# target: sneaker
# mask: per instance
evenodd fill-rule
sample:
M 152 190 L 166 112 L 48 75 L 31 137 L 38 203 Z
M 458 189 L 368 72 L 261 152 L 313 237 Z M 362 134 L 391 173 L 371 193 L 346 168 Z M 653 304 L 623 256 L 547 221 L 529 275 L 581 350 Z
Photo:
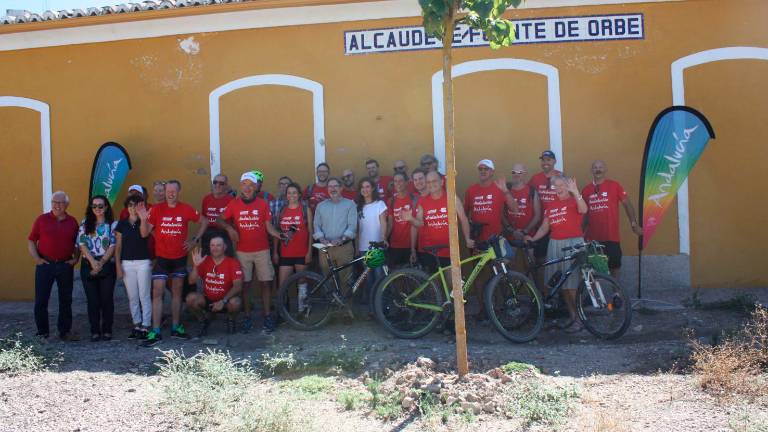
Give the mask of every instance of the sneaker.
M 180 324 L 172 328 L 171 335 L 172 338 L 186 340 L 190 339 L 190 337 L 187 333 L 183 325 L 181 324 Z
M 227 319 L 226 324 L 226 330 L 227 334 L 231 335 L 235 333 L 236 331 L 236 323 L 234 319 Z
M 248 333 L 253 327 L 253 323 L 252 319 L 248 316 L 246 316 L 243 320 L 241 326 L 241 331 L 244 333 Z
M 147 328 L 140 328 L 139 331 L 139 337 L 136 339 L 141 340 L 145 340 L 150 330 Z
M 128 339 L 133 339 L 133 340 L 137 339 L 141 339 L 142 333 L 142 329 L 139 327 L 134 327 L 128 337 Z
M 150 330 L 147 334 L 146 338 L 141 344 L 142 347 L 151 347 L 161 342 L 162 341 L 162 337 L 161 333 L 157 332 L 154 330 Z
M 274 317 L 270 314 L 265 317 L 263 323 L 262 334 L 268 335 L 273 333 L 276 327 L 276 325 Z
M 210 326 L 210 320 L 208 319 L 204 319 L 200 321 L 200 327 L 198 332 L 197 335 L 198 338 L 201 338 L 207 335 L 209 326 Z

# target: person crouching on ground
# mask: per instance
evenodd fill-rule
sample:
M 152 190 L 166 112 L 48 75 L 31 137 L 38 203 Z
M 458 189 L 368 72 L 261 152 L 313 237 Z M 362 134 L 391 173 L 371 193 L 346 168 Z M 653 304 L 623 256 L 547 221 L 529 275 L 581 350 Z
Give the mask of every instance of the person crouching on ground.
M 243 275 L 239 261 L 226 255 L 227 246 L 223 234 L 218 234 L 211 237 L 209 244 L 210 255 L 203 256 L 200 249 L 196 249 L 193 253 L 193 259 L 194 267 L 189 276 L 189 281 L 194 284 L 198 280 L 202 280 L 203 293 L 193 292 L 188 294 L 185 301 L 189 311 L 199 319 L 201 323 L 199 337 L 206 336 L 212 314 L 221 313 L 227 313 L 227 321 L 226 326 L 228 334 L 234 334 L 236 327 L 236 320 L 242 304 L 240 299 L 243 283 Z
M 549 260 L 564 257 L 563 248 L 583 243 L 582 220 L 588 209 L 575 180 L 561 175 L 556 175 L 550 178 L 556 194 L 555 199 L 551 201 L 544 211 L 544 217 L 541 225 L 533 236 L 524 236 L 526 241 L 537 241 L 550 233 L 546 259 Z M 575 301 L 580 276 L 579 272 L 574 272 L 568 278 L 563 286 L 563 295 L 569 312 L 570 320 L 563 327 L 567 333 L 575 333 L 583 329 L 577 315 Z M 549 281 L 558 271 L 565 273 L 571 262 L 563 262 L 545 267 L 545 281 Z

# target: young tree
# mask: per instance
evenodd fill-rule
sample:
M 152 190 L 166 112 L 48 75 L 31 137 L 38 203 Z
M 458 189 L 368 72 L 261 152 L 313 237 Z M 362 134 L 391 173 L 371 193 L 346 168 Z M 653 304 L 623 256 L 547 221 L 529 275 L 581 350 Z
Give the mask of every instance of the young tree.
M 501 16 L 510 7 L 518 7 L 523 0 L 419 0 L 423 16 L 423 24 L 427 32 L 443 42 L 443 86 L 446 172 L 447 176 L 448 215 L 456 215 L 455 201 L 452 197 L 456 196 L 455 179 L 454 109 L 453 98 L 452 65 L 452 53 L 453 35 L 456 25 L 463 23 L 483 32 L 488 40 L 492 49 L 498 49 L 512 44 L 515 39 L 515 30 L 512 23 Z M 460 376 L 467 374 L 468 370 L 464 305 L 462 289 L 458 230 L 455 217 L 449 218 L 451 274 L 453 292 L 456 330 L 457 368 Z

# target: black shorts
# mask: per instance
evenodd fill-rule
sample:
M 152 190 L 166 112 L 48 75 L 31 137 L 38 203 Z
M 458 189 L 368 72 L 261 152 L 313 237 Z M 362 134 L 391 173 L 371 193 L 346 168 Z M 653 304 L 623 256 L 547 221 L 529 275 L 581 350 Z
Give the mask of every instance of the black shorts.
M 386 250 L 387 264 L 392 268 L 408 265 L 410 262 L 410 258 L 411 252 L 410 248 L 390 248 Z
M 548 246 L 550 238 L 550 234 L 548 234 L 534 243 L 534 257 L 537 259 L 546 259 L 548 250 Z
M 622 258 L 623 254 L 619 242 L 607 241 L 600 241 L 599 243 L 605 247 L 605 253 L 608 257 L 608 265 L 609 269 L 617 269 L 621 268 Z
M 306 262 L 305 257 L 279 257 L 278 267 L 287 266 L 302 265 L 306 265 Z
M 211 305 L 217 302 L 212 301 L 203 295 L 205 302 L 205 310 L 212 312 L 211 307 Z M 228 313 L 227 306 L 226 304 L 222 309 L 221 311 L 217 312 L 218 313 Z M 233 298 L 238 298 L 238 296 L 234 296 L 229 299 L 230 302 Z
M 440 268 L 450 266 L 450 257 L 437 257 L 437 264 L 436 261 L 436 257 L 430 253 L 424 252 L 418 252 L 418 257 L 420 265 L 430 274 L 434 273 L 438 270 L 435 266 L 439 264 Z
M 170 259 L 159 257 L 156 258 L 154 266 L 152 270 L 152 279 L 155 280 L 157 279 L 164 280 L 175 278 L 183 279 L 187 274 L 187 270 L 186 266 L 187 260 L 187 256 L 175 259 Z

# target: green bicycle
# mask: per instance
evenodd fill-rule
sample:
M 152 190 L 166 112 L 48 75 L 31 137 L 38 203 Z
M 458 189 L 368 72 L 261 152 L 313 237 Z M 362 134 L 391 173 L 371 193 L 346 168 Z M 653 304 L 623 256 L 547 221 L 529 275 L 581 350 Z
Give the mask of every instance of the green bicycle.
M 450 267 L 438 267 L 438 271 L 431 275 L 415 268 L 405 268 L 393 271 L 378 286 L 374 300 L 374 311 L 379 322 L 391 333 L 399 338 L 414 339 L 424 336 L 434 329 L 441 320 L 449 319 L 453 314 L 453 306 L 451 293 L 446 275 Z M 492 237 L 487 244 L 478 245 L 484 252 L 461 261 L 462 265 L 475 262 L 474 268 L 461 288 L 465 296 L 473 285 L 479 274 L 490 263 L 494 274 L 484 288 L 484 292 L 501 292 L 496 286 L 504 286 L 506 306 L 503 317 L 496 317 L 497 308 L 485 308 L 493 322 L 504 321 L 503 331 L 497 327 L 501 334 L 511 341 L 520 343 L 529 341 L 536 337 L 541 329 L 543 321 L 543 307 L 540 293 L 525 275 L 508 269 L 505 262 L 512 257 L 514 252 L 507 240 L 501 237 Z M 437 259 L 435 252 L 448 246 L 424 248 Z

